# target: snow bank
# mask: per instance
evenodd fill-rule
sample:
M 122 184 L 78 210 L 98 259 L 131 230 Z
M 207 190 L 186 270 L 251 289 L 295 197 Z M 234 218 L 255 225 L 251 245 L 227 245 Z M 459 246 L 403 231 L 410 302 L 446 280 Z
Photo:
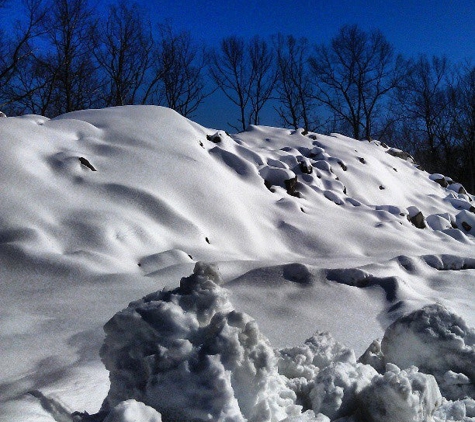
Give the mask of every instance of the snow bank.
M 475 330 L 468 327 L 463 320 L 440 305 L 430 305 L 399 319 L 387 329 L 381 342 L 375 341 L 358 362 L 353 351 L 334 340 L 330 333 L 317 333 L 300 346 L 274 350 L 251 317 L 234 309 L 224 288 L 220 287 L 222 279 L 215 266 L 198 262 L 192 275 L 181 279 L 179 288 L 153 293 L 131 304 L 124 310 L 118 313 L 105 325 L 106 339 L 101 351 L 101 357 L 110 374 L 111 387 L 101 411 L 107 415 L 105 422 L 126 422 L 187 421 L 327 421 L 331 420 L 377 422 L 429 422 L 444 418 L 467 421 L 475 408 L 473 384 L 475 372 Z M 457 401 L 451 402 L 442 397 L 441 391 L 449 398 Z
M 253 316 L 273 344 L 281 348 L 301 343 L 316 330 L 329 331 L 361 353 L 373 338 L 382 336 L 383 328 L 405 312 L 440 297 L 474 325 L 472 275 L 474 264 L 475 198 L 444 176 L 432 177 L 401 154 L 390 155 L 381 143 L 260 126 L 235 135 L 203 127 L 166 108 L 151 106 L 129 106 L 73 112 L 53 119 L 33 115 L 0 119 L 0 192 L 0 267 L 2 290 L 0 313 L 1 373 L 0 417 L 10 422 L 28 419 L 41 403 L 26 392 L 39 390 L 46 396 L 57 395 L 69 408 L 97 412 L 108 387 L 97 353 L 103 338 L 100 326 L 124 304 L 187 276 L 196 261 L 221 262 L 237 308 Z M 378 341 L 371 359 L 358 363 L 334 350 L 330 336 L 316 335 L 313 347 L 309 342 L 275 358 L 259 334 L 254 344 L 243 341 L 257 330 L 250 317 L 222 308 L 227 302 L 222 290 L 204 289 L 208 294 L 181 291 L 155 293 L 111 322 L 107 355 L 115 380 L 108 410 L 133 397 L 147 405 L 161 401 L 199 415 L 235 414 L 246 419 L 266 413 L 253 406 L 267 400 L 292 420 L 326 420 L 318 411 L 340 415 L 353 412 L 360 390 L 371 381 L 369 363 L 382 374 L 387 370 Z M 472 396 L 473 379 L 451 365 L 437 380 L 444 395 L 455 389 L 453 397 Z M 434 415 L 473 415 L 469 402 L 457 400 L 451 407 L 442 405 Z M 142 411 L 131 402 L 117 409 L 115 418 L 128 418 L 125 409 L 132 413 Z M 335 395 L 316 387 L 316 379 L 334 385 Z M 253 354 L 257 349 L 269 358 L 263 370 Z M 217 374 L 206 384 L 197 374 Z M 292 415 L 296 405 L 308 413 Z M 242 391 L 253 391 L 254 404 Z M 174 375 L 183 389 L 176 393 Z M 290 408 L 281 403 L 288 392 Z M 433 181 L 446 178 L 447 187 Z M 157 391 L 170 392 L 159 400 Z M 198 411 L 196 403 L 210 402 Z M 423 226 L 418 230 L 406 217 Z M 408 260 L 393 261 L 403 253 Z M 198 390 L 198 401 L 188 396 Z M 242 368 L 256 369 L 251 376 Z

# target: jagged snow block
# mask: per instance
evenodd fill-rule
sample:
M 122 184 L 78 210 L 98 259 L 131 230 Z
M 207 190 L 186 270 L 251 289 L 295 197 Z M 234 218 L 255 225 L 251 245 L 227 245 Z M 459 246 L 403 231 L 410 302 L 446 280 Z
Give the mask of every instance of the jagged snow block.
M 412 367 L 401 371 L 396 365 L 388 364 L 385 374 L 376 376 L 368 387 L 361 392 L 358 398 L 362 419 L 366 422 L 429 422 L 433 420 L 433 414 L 442 401 L 442 398 L 434 376 L 419 373 L 416 367 Z
M 289 378 L 294 378 L 303 377 L 309 381 L 315 378 L 320 370 L 335 362 L 341 362 L 356 363 L 355 355 L 353 350 L 348 348 L 335 340 L 329 332 L 318 332 L 305 341 L 304 345 L 281 349 L 279 352 L 279 372 Z
M 310 392 L 310 399 L 312 403 L 312 408 L 316 414 L 321 413 L 327 416 L 332 420 L 343 417 L 352 415 L 357 409 L 358 405 L 358 396 L 366 387 L 370 385 L 372 380 L 377 374 L 376 370 L 370 366 L 358 363 L 338 362 L 320 371 L 315 381 L 315 387 Z
M 301 406 L 295 405 L 296 395 L 285 383 L 286 379 L 277 372 L 277 358 L 267 339 L 261 334 L 255 321 L 246 314 L 235 311 L 228 299 L 227 291 L 219 286 L 221 279 L 215 267 L 197 262 L 193 275 L 182 279 L 178 289 L 156 292 L 130 304 L 128 308 L 118 313 L 105 325 L 106 339 L 101 351 L 101 357 L 110 374 L 110 390 L 104 405 L 105 410 L 112 408 L 122 401 L 132 399 L 140 401 L 160 412 L 165 420 L 262 421 L 278 421 L 301 414 Z
M 469 380 L 472 388 L 475 383 L 475 329 L 467 326 L 466 322 L 459 316 L 451 312 L 440 304 L 433 304 L 416 311 L 395 321 L 386 331 L 381 344 L 381 349 L 385 363 L 393 363 L 402 368 L 407 368 L 413 365 L 418 367 L 421 372 L 434 375 L 443 389 L 444 396 L 449 396 L 453 398 L 459 388 L 455 384 L 462 384 L 466 386 L 461 390 L 468 391 L 467 381 Z
M 468 398 L 464 398 L 466 399 L 455 401 L 444 401 L 442 405 L 438 408 L 434 414 L 434 422 L 444 422 L 448 421 L 461 422 L 471 422 L 475 421 L 475 400 Z

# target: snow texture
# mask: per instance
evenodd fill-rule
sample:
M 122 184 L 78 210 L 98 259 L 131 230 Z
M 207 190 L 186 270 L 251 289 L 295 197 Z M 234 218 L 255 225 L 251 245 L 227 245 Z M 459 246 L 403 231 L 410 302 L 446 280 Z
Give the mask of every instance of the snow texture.
M 278 374 L 275 354 L 268 341 L 260 332 L 255 321 L 246 314 L 235 311 L 228 300 L 226 291 L 219 287 L 221 279 L 214 266 L 197 263 L 193 275 L 182 279 L 179 288 L 171 291 L 163 291 L 146 296 L 112 318 L 105 326 L 107 336 L 100 354 L 106 367 L 110 372 L 111 387 L 106 402 L 106 408 L 116 406 L 122 401 L 129 399 L 139 400 L 156 409 L 168 420 L 262 421 L 267 420 L 283 420 L 288 416 L 300 414 L 300 407 L 295 405 L 295 393 L 286 386 L 284 378 Z
M 358 362 L 353 351 L 334 340 L 330 333 L 317 333 L 300 346 L 275 351 L 251 317 L 234 309 L 228 298 L 228 292 L 220 286 L 222 278 L 214 265 L 197 262 L 193 275 L 182 279 L 177 289 L 157 292 L 131 303 L 128 308 L 116 314 L 105 326 L 107 336 L 101 352 L 102 359 L 110 374 L 111 387 L 102 410 L 110 412 L 105 421 L 122 421 L 126 410 L 133 412 L 138 401 L 153 408 L 160 413 L 164 420 L 192 421 L 319 421 L 352 418 L 356 421 L 377 422 L 432 422 L 435 414 L 466 415 L 472 411 L 472 401 L 465 398 L 474 393 L 472 381 L 475 368 L 473 341 L 475 332 L 459 317 L 438 304 L 430 305 L 396 320 L 386 331 L 381 344 L 375 340 Z M 156 414 L 140 416 L 137 410 L 137 422 L 145 422 Z M 438 385 L 453 402 L 444 401 Z
M 411 415 L 432 415 L 435 422 L 449 420 L 471 422 L 475 419 L 472 354 L 475 319 L 475 197 L 448 176 L 421 171 L 406 152 L 387 147 L 380 141 L 359 141 L 337 134 L 324 134 L 255 125 L 237 135 L 199 125 L 171 110 L 153 106 L 126 106 L 97 110 L 76 111 L 51 119 L 36 115 L 0 118 L 0 422 L 45 422 L 78 420 L 102 422 L 101 404 L 110 419 L 157 419 L 158 406 L 165 422 L 177 411 L 185 421 L 191 418 L 246 420 L 326 421 L 355 422 L 361 415 L 360 398 L 375 381 Z M 431 403 L 435 393 L 429 376 L 434 376 L 443 398 L 435 412 Z M 398 394 L 389 377 L 407 386 L 408 400 Z M 418 310 L 430 324 L 425 329 L 422 320 L 399 320 Z M 209 266 L 198 265 L 196 274 L 189 276 L 198 261 L 219 264 L 221 277 Z M 103 359 L 111 370 L 112 387 L 100 356 L 101 345 Z M 385 337 L 385 330 L 396 321 L 401 325 Z M 430 312 L 424 307 L 439 301 L 441 308 Z M 107 327 L 107 339 L 104 345 L 103 324 L 116 314 Z M 378 398 L 383 408 L 392 409 L 383 396 Z M 414 399 L 422 396 L 428 405 Z

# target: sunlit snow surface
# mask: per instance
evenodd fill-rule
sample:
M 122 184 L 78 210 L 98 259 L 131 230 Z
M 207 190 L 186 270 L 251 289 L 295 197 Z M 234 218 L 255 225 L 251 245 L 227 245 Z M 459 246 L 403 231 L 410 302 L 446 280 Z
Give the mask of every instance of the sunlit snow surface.
M 338 135 L 329 136 L 260 126 L 231 136 L 222 131 L 203 128 L 168 109 L 149 106 L 132 106 L 70 113 L 51 120 L 37 115 L 0 119 L 0 286 L 0 421 L 61 421 L 74 411 L 97 413 L 109 391 L 109 374 L 98 355 L 104 340 L 103 324 L 129 304 L 152 292 L 177 289 L 181 278 L 191 275 L 197 261 L 217 263 L 233 308 L 255 320 L 269 350 L 299 348 L 316 332 L 330 332 L 336 341 L 353 350 L 357 359 L 397 319 L 436 301 L 461 317 L 468 327 L 475 326 L 475 199 L 455 183 L 442 187 L 444 176 L 419 170 L 409 157 L 378 142 L 358 141 Z M 318 373 L 327 384 L 339 374 L 345 374 L 351 414 L 352 372 L 368 390 L 387 391 L 404 382 L 416 397 L 425 394 L 425 403 L 438 402 L 432 382 L 420 377 L 430 369 L 410 370 L 401 350 L 394 352 L 401 359 L 383 375 L 371 374 L 366 365 L 346 361 Z M 456 390 L 473 397 L 473 376 L 449 365 L 434 375 L 444 397 L 454 400 L 439 407 L 434 418 L 467 421 L 475 417 L 474 405 L 452 396 Z M 157 412 L 139 402 L 128 401 L 109 415 L 109 421 L 122 422 L 141 415 L 140 421 L 158 420 Z M 332 389 L 319 387 L 311 400 L 324 410 L 318 418 L 348 416 L 326 398 Z M 377 350 L 384 342 L 373 344 L 375 356 L 364 355 L 374 366 L 385 365 Z M 315 420 L 316 416 L 295 416 L 295 403 L 288 409 L 294 420 Z M 473 333 L 465 337 L 464 347 L 473 353 Z M 238 407 L 244 418 L 253 418 L 236 397 Z M 419 343 L 407 339 L 407 353 Z M 276 411 L 274 420 L 282 420 L 283 414 Z

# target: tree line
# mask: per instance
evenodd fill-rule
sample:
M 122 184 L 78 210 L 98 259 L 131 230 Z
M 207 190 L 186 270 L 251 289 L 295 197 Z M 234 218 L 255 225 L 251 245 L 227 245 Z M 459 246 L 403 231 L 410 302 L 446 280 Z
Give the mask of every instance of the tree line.
M 73 110 L 133 104 L 153 104 L 167 106 L 190 118 L 211 94 L 219 89 L 236 109 L 236 130 L 244 130 L 251 124 L 259 124 L 264 108 L 274 108 L 282 126 L 324 132 L 339 132 L 358 139 L 378 139 L 407 151 L 430 172 L 441 172 L 463 183 L 470 192 L 475 192 L 475 66 L 469 62 L 453 63 L 443 57 L 427 57 L 407 58 L 398 53 L 380 30 L 365 31 L 355 25 L 343 26 L 328 43 L 311 43 L 308 39 L 279 34 L 266 38 L 258 36 L 248 39 L 237 36 L 226 36 L 217 47 L 209 48 L 196 42 L 187 31 L 176 32 L 170 23 L 152 25 L 138 5 L 123 0 L 113 3 L 105 13 L 98 14 L 88 0 L 24 0 L 24 14 L 9 33 L 0 32 L 0 109 L 11 115 L 33 113 L 53 117 Z M 8 13 L 8 0 L 0 0 L 0 14 Z

